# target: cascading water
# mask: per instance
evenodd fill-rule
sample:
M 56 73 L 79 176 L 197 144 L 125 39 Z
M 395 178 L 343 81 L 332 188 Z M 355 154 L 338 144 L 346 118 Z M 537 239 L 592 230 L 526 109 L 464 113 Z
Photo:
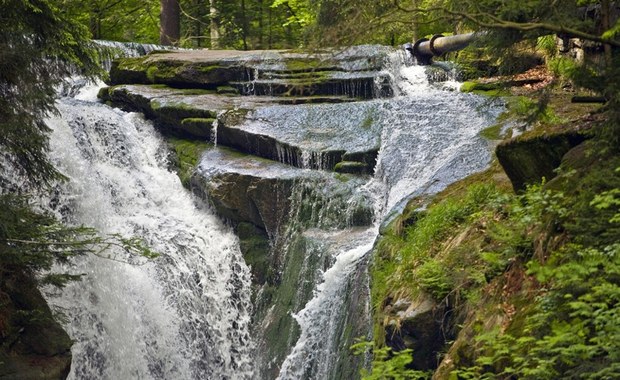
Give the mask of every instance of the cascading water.
M 182 186 L 176 174 L 168 169 L 167 147 L 150 124 L 137 114 L 128 114 L 88 100 L 64 98 L 57 105 L 62 117 L 52 118 L 51 155 L 57 167 L 71 180 L 57 189 L 55 208 L 68 223 L 93 226 L 103 233 L 140 237 L 161 256 L 153 260 L 126 257 L 114 252 L 101 253 L 111 258 L 92 256 L 80 258 L 74 267 L 61 269 L 84 275 L 82 280 L 67 287 L 58 294 L 48 294 L 50 302 L 64 311 L 66 327 L 74 341 L 71 379 L 162 379 L 251 378 L 252 368 L 248 353 L 253 349 L 248 332 L 251 312 L 248 269 L 240 254 L 235 236 L 206 208 L 201 205 Z
M 362 234 L 354 234 L 349 243 L 342 246 L 334 253 L 334 264 L 323 273 L 321 283 L 316 287 L 313 298 L 294 316 L 301 329 L 300 337 L 281 367 L 278 379 L 332 379 L 342 378 L 341 361 L 352 342 L 346 343 L 344 335 L 347 313 L 350 309 L 345 302 L 355 276 L 365 276 L 366 265 L 381 223 L 391 210 L 413 195 L 436 193 L 450 183 L 482 169 L 488 164 L 490 154 L 485 142 L 478 134 L 497 117 L 498 107 L 492 107 L 486 112 L 480 112 L 480 108 L 489 104 L 475 96 L 439 89 L 429 84 L 423 67 L 399 65 L 394 78 L 401 95 L 388 100 L 375 100 L 378 106 L 376 123 L 382 126 L 381 146 L 375 174 L 366 186 L 375 194 L 376 222 Z M 370 339 L 369 326 L 362 338 Z M 359 310 L 370 310 L 367 304 Z M 346 107 L 340 117 L 346 117 Z M 331 115 L 338 118 L 338 112 Z
M 309 169 L 323 168 L 323 159 L 312 146 L 314 129 L 308 129 L 308 136 L 290 136 L 310 146 L 295 157 L 285 145 L 276 151 L 283 162 L 301 160 L 303 169 L 287 168 L 273 175 L 283 176 L 295 171 L 316 172 L 308 179 L 294 180 L 287 225 L 269 230 L 272 248 L 282 250 L 281 282 L 292 288 L 281 298 L 285 317 L 275 319 L 272 304 L 265 313 L 263 327 L 252 320 L 250 273 L 240 253 L 236 237 L 209 209 L 185 191 L 176 175 L 168 169 L 167 147 L 150 124 L 136 114 L 128 114 L 94 102 L 95 87 L 57 103 L 62 116 L 50 120 L 52 157 L 59 169 L 72 180 L 58 186 L 52 209 L 69 224 L 94 226 L 103 233 L 138 236 L 162 256 L 152 260 L 126 256 L 119 252 L 105 252 L 110 258 L 94 256 L 80 258 L 74 267 L 58 269 L 84 274 L 83 280 L 57 293 L 48 290 L 48 300 L 66 314 L 66 327 L 75 342 L 71 377 L 117 379 L 143 378 L 162 379 L 334 379 L 355 377 L 365 358 L 351 365 L 349 348 L 356 333 L 370 340 L 370 310 L 366 267 L 381 222 L 412 195 L 437 192 L 450 183 L 484 168 L 491 157 L 487 145 L 477 134 L 495 118 L 498 106 L 479 112 L 486 103 L 476 96 L 442 89 L 428 83 L 423 67 L 407 66 L 400 59 L 391 71 L 381 74 L 372 93 L 384 92 L 386 76 L 399 86 L 388 92 L 398 94 L 393 98 L 334 104 L 274 105 L 254 110 L 256 120 L 269 120 L 271 130 L 296 124 L 332 123 L 342 135 L 358 128 L 358 139 L 338 136 L 354 145 L 381 130 L 380 149 L 374 176 L 345 180 Z M 212 161 L 205 154 L 198 171 L 207 178 L 222 162 L 214 152 Z M 283 335 L 277 350 L 270 346 L 275 340 L 264 335 Z M 344 183 L 338 188 L 348 192 L 330 192 L 334 181 Z M 295 268 L 295 274 L 283 273 L 287 264 Z M 241 170 L 252 171 L 253 165 L 245 165 Z M 259 290 L 256 303 L 260 303 L 262 294 Z M 360 88 L 350 88 L 354 96 Z

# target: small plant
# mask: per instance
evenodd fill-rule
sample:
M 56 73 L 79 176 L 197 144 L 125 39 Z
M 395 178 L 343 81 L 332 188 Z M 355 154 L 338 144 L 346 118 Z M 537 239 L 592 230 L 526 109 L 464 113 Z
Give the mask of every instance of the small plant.
M 363 380 L 423 380 L 430 379 L 432 373 L 425 371 L 419 371 L 408 368 L 409 364 L 413 361 L 413 350 L 407 349 L 395 352 L 388 346 L 377 348 L 374 343 L 365 341 L 360 341 L 351 347 L 355 355 L 366 355 L 370 354 L 373 357 L 371 370 L 363 369 L 359 372 Z

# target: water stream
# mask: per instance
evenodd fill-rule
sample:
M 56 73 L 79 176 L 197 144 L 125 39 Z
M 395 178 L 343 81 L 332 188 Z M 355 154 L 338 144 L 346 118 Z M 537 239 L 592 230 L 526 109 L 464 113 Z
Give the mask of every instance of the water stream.
M 250 275 L 233 232 L 216 217 L 208 207 L 185 190 L 170 166 L 166 144 L 150 123 L 140 115 L 111 108 L 94 100 L 95 87 L 84 88 L 76 97 L 64 97 L 57 103 L 61 115 L 48 121 L 53 130 L 51 141 L 52 160 L 71 181 L 58 185 L 52 210 L 69 224 L 94 226 L 103 233 L 142 237 L 160 256 L 153 260 L 125 256 L 120 252 L 106 252 L 101 256 L 81 257 L 75 266 L 58 269 L 84 274 L 83 279 L 60 292 L 47 291 L 49 302 L 65 313 L 65 326 L 74 341 L 71 379 L 262 379 L 265 372 L 256 367 L 268 361 L 278 369 L 277 379 L 327 379 L 342 376 L 339 366 L 349 347 L 343 333 L 352 318 L 358 318 L 367 338 L 370 333 L 366 266 L 382 220 L 412 195 L 437 192 L 450 183 L 484 168 L 491 158 L 487 144 L 478 134 L 496 118 L 497 107 L 485 108 L 485 102 L 478 97 L 428 83 L 423 68 L 399 63 L 389 73 L 396 85 L 394 98 L 369 100 L 362 107 L 373 111 L 373 128 L 381 128 L 380 149 L 375 174 L 357 187 L 374 211 L 374 222 L 364 227 L 322 221 L 292 231 L 289 240 L 303 235 L 308 252 L 320 252 L 321 263 L 309 267 L 310 291 L 290 311 L 298 327 L 288 343 L 288 354 L 282 363 L 274 363 L 271 357 L 261 358 L 256 348 L 259 338 L 253 335 Z M 345 123 L 359 103 L 303 106 L 304 115 L 315 114 L 322 118 L 328 113 L 332 123 Z M 278 108 L 283 123 L 301 113 L 289 106 Z M 331 216 L 334 220 L 351 217 L 345 213 Z M 357 315 L 350 315 L 353 302 L 357 303 Z M 361 295 L 353 301 L 349 296 L 352 292 Z
M 176 174 L 169 169 L 167 146 L 150 123 L 137 114 L 128 114 L 79 96 L 75 99 L 64 98 L 57 104 L 62 116 L 48 121 L 53 130 L 51 141 L 52 159 L 70 181 L 58 188 L 55 208 L 68 223 L 93 226 L 103 233 L 142 237 L 161 256 L 154 260 L 126 257 L 118 252 L 105 252 L 106 258 L 92 256 L 81 258 L 70 271 L 84 274 L 82 281 L 72 284 L 51 301 L 65 313 L 69 333 L 74 341 L 71 379 L 133 379 L 138 378 L 171 379 L 241 378 L 250 376 L 252 366 L 249 356 L 252 344 L 248 331 L 250 318 L 249 275 L 233 233 L 203 205 L 183 188 Z
M 423 67 L 417 66 L 399 66 L 394 74 L 399 96 L 390 99 L 373 100 L 378 111 L 374 122 L 382 127 L 381 146 L 375 174 L 365 186 L 374 195 L 375 223 L 361 234 L 352 232 L 347 241 L 334 252 L 334 264 L 324 272 L 311 300 L 293 316 L 301 328 L 300 337 L 282 366 L 278 379 L 337 379 L 343 375 L 337 369 L 341 358 L 352 355 L 346 352 L 351 342 L 343 347 L 343 320 L 352 317 L 345 314 L 351 309 L 346 303 L 355 276 L 365 276 L 366 264 L 379 230 L 379 225 L 391 211 L 403 205 L 405 201 L 415 195 L 435 193 L 451 183 L 486 167 L 490 159 L 490 153 L 485 141 L 479 136 L 479 132 L 490 124 L 496 115 L 498 108 L 477 97 L 452 91 L 429 83 Z M 332 112 L 333 123 L 338 123 L 338 117 L 346 117 L 347 108 L 343 108 L 342 114 Z M 370 325 L 362 338 L 370 339 Z M 369 306 L 365 305 L 358 310 L 368 310 Z

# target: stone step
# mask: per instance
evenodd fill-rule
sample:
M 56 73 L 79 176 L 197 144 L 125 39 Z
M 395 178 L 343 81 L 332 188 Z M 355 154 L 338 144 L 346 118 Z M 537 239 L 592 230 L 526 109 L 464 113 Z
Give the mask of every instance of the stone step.
M 368 194 L 360 190 L 367 179 L 359 176 L 296 168 L 277 162 L 265 159 L 220 146 L 212 146 L 205 151 L 191 180 L 192 191 L 212 203 L 219 214 L 235 223 L 247 222 L 270 233 L 275 233 L 278 226 L 284 224 L 284 219 L 288 218 L 291 204 L 297 201 L 291 197 L 294 192 L 299 195 L 300 191 L 293 187 L 303 187 L 305 195 L 295 207 L 299 208 L 298 222 L 306 224 L 308 227 L 334 229 L 371 225 L 374 211 Z M 323 208 L 329 208 L 333 218 L 329 220 L 324 219 Z
M 355 98 L 367 98 L 392 96 L 389 76 L 381 72 L 395 50 L 380 46 L 350 47 L 340 50 L 328 50 L 307 54 L 290 51 L 221 51 L 209 50 L 157 52 L 143 57 L 118 59 L 113 63 L 110 73 L 110 81 L 111 85 L 126 84 L 163 84 L 179 88 L 199 88 L 214 89 L 219 86 L 233 84 L 243 95 L 290 95 L 297 96 L 320 95 L 345 95 Z
M 377 122 L 379 118 L 378 104 L 374 102 L 341 102 L 342 98 L 332 97 L 333 103 L 310 104 L 317 98 L 304 98 L 241 96 L 220 96 L 215 91 L 174 89 L 160 86 L 136 85 L 121 85 L 105 89 L 99 94 L 103 99 L 126 109 L 143 112 L 148 118 L 153 119 L 158 127 L 165 133 L 215 141 L 219 144 L 232 147 L 243 152 L 302 168 L 334 170 L 340 161 L 349 162 L 340 166 L 342 172 L 350 172 L 354 166 L 357 174 L 369 174 L 373 172 L 380 143 L 381 124 Z M 300 103 L 290 105 L 291 101 Z M 331 99 L 318 98 L 323 101 Z

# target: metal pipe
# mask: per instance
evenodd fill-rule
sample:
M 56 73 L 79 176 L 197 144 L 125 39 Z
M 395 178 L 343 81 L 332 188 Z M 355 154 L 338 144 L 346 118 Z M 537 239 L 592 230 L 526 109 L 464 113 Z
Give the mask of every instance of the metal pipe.
M 477 33 L 468 33 L 449 36 L 436 35 L 429 39 L 421 39 L 412 44 L 406 44 L 405 48 L 417 59 L 420 64 L 430 64 L 433 56 L 440 56 L 446 53 L 463 49 L 467 46 L 477 37 Z

